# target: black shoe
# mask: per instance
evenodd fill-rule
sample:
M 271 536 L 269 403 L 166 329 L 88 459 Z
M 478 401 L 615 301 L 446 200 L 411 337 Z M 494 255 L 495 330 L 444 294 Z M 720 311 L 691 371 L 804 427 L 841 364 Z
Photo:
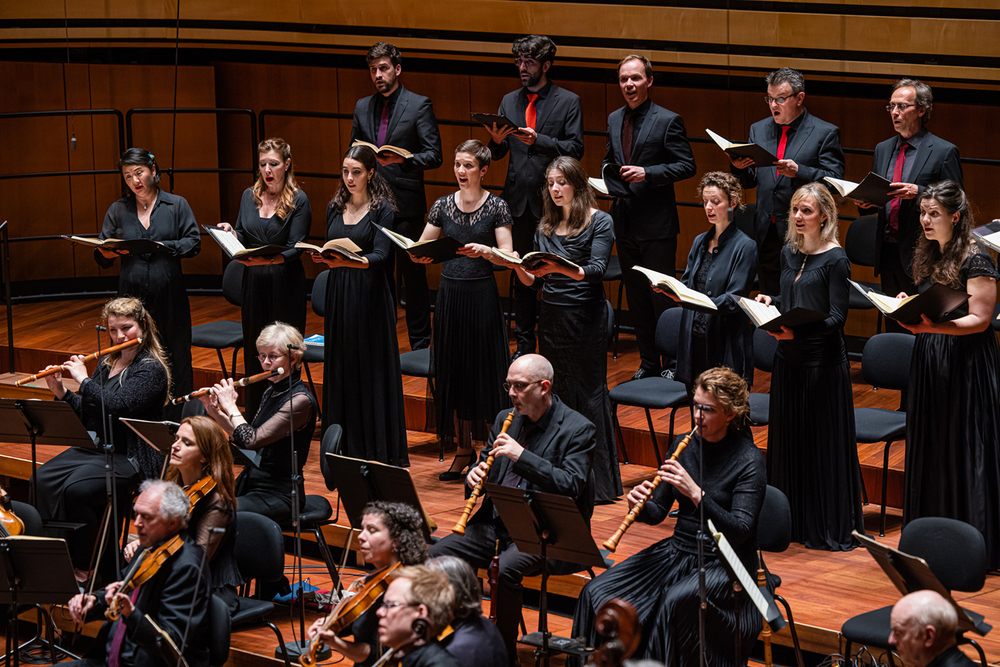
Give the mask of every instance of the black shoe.
M 512 354 L 511 359 L 511 364 L 525 353 L 519 349 L 518 349 Z
M 655 371 L 641 367 L 633 374 L 632 380 L 639 380 L 644 378 L 653 376 L 657 374 Z
M 458 480 L 463 478 L 465 469 L 471 465 L 475 461 L 476 457 L 475 452 L 464 454 L 456 454 L 449 470 L 439 474 L 439 480 L 445 482 Z

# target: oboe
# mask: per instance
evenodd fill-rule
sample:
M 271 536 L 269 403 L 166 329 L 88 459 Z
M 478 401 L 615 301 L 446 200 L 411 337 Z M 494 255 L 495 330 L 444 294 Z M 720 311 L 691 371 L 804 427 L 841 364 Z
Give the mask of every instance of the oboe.
M 268 378 L 283 374 L 283 368 L 279 367 L 270 371 L 266 371 L 252 376 L 245 377 L 233 383 L 233 387 L 242 387 L 262 381 Z M 177 398 L 172 401 L 172 405 L 178 405 L 203 396 L 214 394 L 214 388 L 210 387 L 206 387 L 195 391 L 187 395 Z
M 477 498 L 481 495 L 488 476 L 489 471 L 494 461 L 494 457 L 492 453 L 487 458 L 486 463 L 486 469 L 483 478 L 475 487 L 467 502 L 466 506 L 460 519 L 453 528 L 453 532 L 464 536 L 467 523 L 475 506 Z M 513 409 L 506 417 L 502 427 L 501 434 L 506 433 L 512 422 L 514 414 Z

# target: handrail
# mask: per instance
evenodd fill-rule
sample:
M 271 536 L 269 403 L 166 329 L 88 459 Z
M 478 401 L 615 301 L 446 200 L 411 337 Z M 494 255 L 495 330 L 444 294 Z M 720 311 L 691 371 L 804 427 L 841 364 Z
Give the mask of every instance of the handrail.
M 8 373 L 15 374 L 15 365 L 13 322 L 11 287 L 12 277 L 10 271 L 9 237 L 7 219 L 0 226 L 0 243 L 2 243 L 2 267 L 7 325 L 7 343 L 9 355 Z

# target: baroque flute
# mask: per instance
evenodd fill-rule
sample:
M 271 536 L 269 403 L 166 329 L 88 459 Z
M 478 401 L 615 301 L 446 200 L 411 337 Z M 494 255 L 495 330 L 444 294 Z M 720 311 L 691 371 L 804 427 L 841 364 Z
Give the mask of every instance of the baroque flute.
M 483 479 L 476 486 L 473 490 L 468 500 L 465 508 L 461 517 L 452 529 L 454 533 L 461 535 L 465 534 L 466 525 L 475 506 L 477 498 L 481 495 L 490 469 L 494 461 L 494 457 L 492 452 L 485 461 L 486 469 Z M 502 427 L 501 434 L 506 433 L 512 422 L 514 414 L 513 409 L 506 417 Z
M 620 540 L 629 527 L 633 524 L 648 499 L 661 481 L 661 477 L 657 476 L 652 480 L 652 485 L 646 498 L 635 504 L 629 512 L 614 535 L 602 544 L 603 546 L 611 552 L 615 551 Z M 676 460 L 688 445 L 696 429 L 693 429 L 690 433 L 685 436 L 678 445 L 675 451 L 668 460 Z
M 143 338 L 136 338 L 118 345 L 110 347 L 104 350 L 87 355 L 83 359 L 84 363 L 97 359 L 102 356 L 108 355 L 142 343 Z M 59 365 L 39 372 L 27 378 L 15 382 L 15 387 L 20 387 L 41 378 L 59 373 L 67 369 L 65 365 Z
M 242 387 L 259 382 L 271 377 L 279 375 L 283 373 L 283 368 L 280 367 L 267 371 L 251 376 L 245 377 L 233 383 L 233 387 Z M 178 405 L 206 395 L 213 395 L 215 390 L 211 387 L 207 387 L 195 391 L 187 395 L 177 398 L 172 401 L 172 405 Z

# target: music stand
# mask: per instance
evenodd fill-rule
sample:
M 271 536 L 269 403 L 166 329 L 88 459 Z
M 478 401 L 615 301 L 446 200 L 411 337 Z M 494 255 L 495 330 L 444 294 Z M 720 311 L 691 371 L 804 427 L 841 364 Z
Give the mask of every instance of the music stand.
M 513 542 L 521 553 L 541 556 L 541 578 L 539 613 L 539 631 L 525 636 L 520 642 L 536 646 L 536 666 L 540 662 L 547 667 L 549 663 L 550 634 L 547 623 L 547 603 L 548 557 L 585 566 L 605 567 L 606 563 L 593 539 L 590 529 L 580 513 L 574 500 L 566 496 L 503 486 L 499 484 L 487 483 L 486 489 Z M 566 638 L 555 638 L 561 651 L 581 655 L 569 646 Z
M 72 564 L 65 540 L 48 538 L 19 536 L 0 539 L 0 604 L 10 604 L 7 632 L 7 650 L 5 661 L 8 665 L 13 652 L 15 667 L 20 664 L 20 647 L 17 642 L 18 605 L 38 605 L 64 603 L 79 592 L 79 586 L 74 577 Z
M 161 478 L 169 464 L 172 449 L 179 423 L 170 421 L 154 421 L 120 417 L 119 420 L 138 435 L 140 439 L 148 444 L 164 456 L 161 472 Z

